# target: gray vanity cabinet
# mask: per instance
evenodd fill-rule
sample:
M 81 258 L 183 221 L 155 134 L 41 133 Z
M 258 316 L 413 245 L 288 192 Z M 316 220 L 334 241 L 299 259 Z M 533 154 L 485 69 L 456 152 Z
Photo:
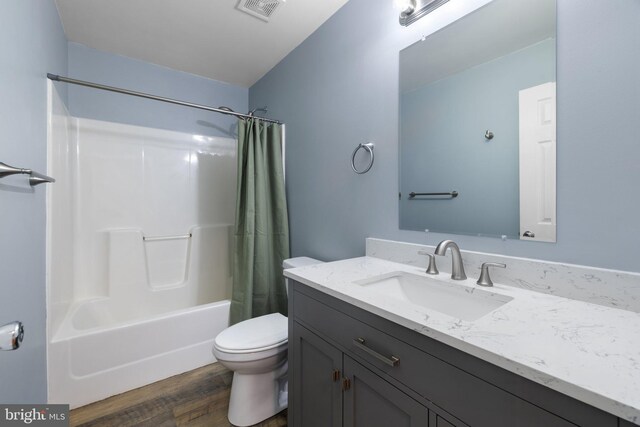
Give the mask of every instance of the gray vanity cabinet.
M 344 426 L 349 427 L 429 427 L 429 414 L 428 409 L 387 382 L 309 330 L 294 321 L 292 338 L 294 359 L 291 373 L 296 380 L 292 382 L 292 396 L 295 403 L 295 410 L 290 403 L 290 414 L 293 426 L 316 427 Z
M 573 426 L 596 427 L 618 427 L 619 420 L 614 416 L 500 368 L 305 285 L 290 281 L 289 304 L 289 360 L 290 366 L 289 421 L 291 427 L 340 426 L 476 427 L 569 427 Z

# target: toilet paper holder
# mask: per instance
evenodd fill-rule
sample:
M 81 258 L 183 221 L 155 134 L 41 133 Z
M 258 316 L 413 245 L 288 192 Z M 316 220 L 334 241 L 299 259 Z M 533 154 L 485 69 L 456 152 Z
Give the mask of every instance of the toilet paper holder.
M 22 322 L 18 321 L 14 321 L 0 327 L 0 350 L 5 351 L 15 350 L 19 348 L 23 340 L 24 336 L 24 328 Z

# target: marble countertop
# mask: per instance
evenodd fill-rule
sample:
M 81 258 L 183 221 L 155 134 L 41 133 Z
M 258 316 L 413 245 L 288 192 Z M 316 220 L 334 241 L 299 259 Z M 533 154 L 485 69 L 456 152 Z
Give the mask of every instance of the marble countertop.
M 465 321 L 425 308 L 371 292 L 354 282 L 392 272 L 405 272 L 425 276 L 424 269 L 371 257 L 357 258 L 285 270 L 286 276 L 472 355 L 634 423 L 640 423 L 640 314 L 498 284 L 485 289 L 514 299 L 477 320 Z M 447 273 L 441 273 L 436 279 L 472 288 L 478 288 L 473 277 L 463 281 L 453 281 Z

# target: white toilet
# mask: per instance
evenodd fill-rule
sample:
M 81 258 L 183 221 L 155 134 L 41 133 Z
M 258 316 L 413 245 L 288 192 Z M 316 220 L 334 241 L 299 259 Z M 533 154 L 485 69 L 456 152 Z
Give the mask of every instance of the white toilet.
M 260 422 L 276 414 L 287 407 L 288 399 L 287 365 L 288 333 L 288 318 L 278 313 L 258 317 L 241 322 L 226 329 L 214 339 L 213 354 L 221 364 L 234 372 L 229 405 L 228 417 L 230 422 L 237 426 L 249 426 Z M 321 261 L 306 257 L 298 257 L 283 261 L 283 269 L 299 267 L 321 263 Z

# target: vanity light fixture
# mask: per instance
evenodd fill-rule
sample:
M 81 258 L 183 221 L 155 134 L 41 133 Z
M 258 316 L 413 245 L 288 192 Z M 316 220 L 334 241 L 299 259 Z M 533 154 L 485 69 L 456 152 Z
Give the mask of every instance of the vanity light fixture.
M 400 12 L 400 16 L 407 16 L 414 12 L 416 5 L 416 0 L 394 0 L 394 8 Z
M 395 0 L 396 7 L 400 10 L 399 21 L 400 25 L 405 26 L 409 25 L 436 9 L 449 1 L 450 0 Z

